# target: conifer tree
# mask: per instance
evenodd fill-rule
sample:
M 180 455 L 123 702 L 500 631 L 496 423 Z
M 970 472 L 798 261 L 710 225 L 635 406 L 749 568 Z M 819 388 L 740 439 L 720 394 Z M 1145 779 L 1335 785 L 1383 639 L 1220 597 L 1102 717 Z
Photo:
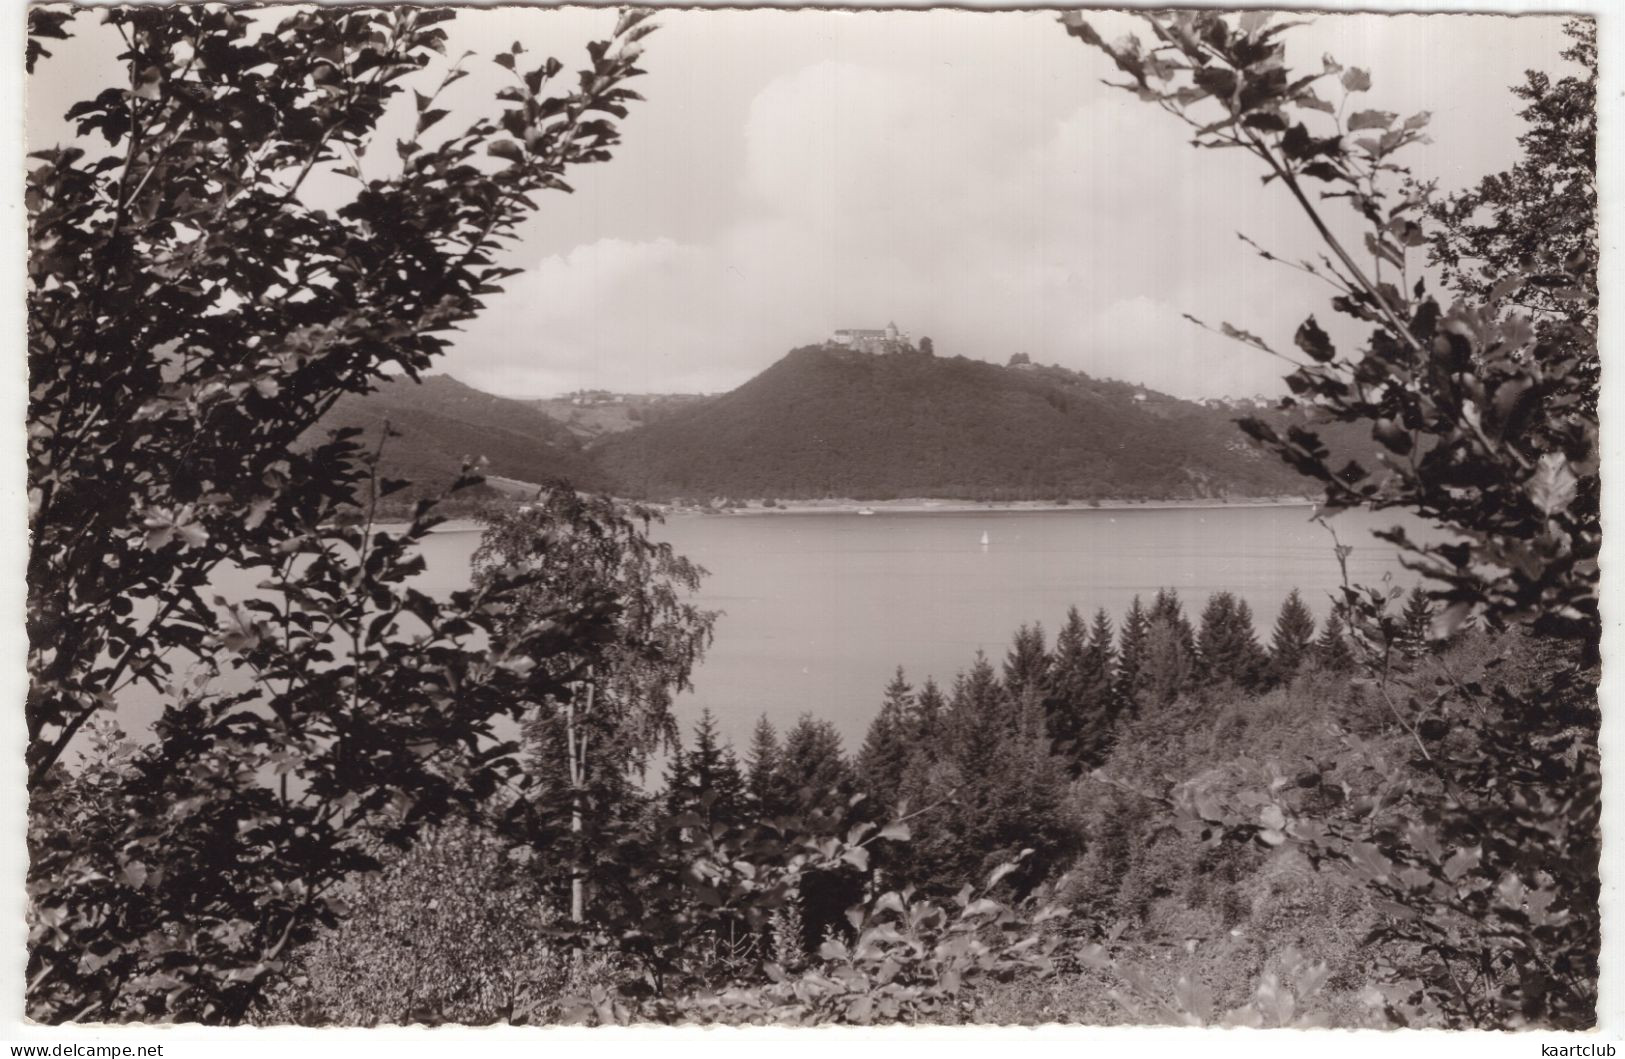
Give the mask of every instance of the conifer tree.
M 926 753 L 924 746 L 911 755 L 900 786 L 898 805 L 906 804 L 910 812 L 935 807 L 911 824 L 911 840 L 905 843 L 889 843 L 884 847 L 885 869 L 895 884 L 912 884 L 934 890 L 952 889 L 945 865 L 950 860 L 951 830 L 949 819 L 951 808 L 945 804 L 960 785 L 959 773 L 953 761 Z
M 1072 840 L 1063 818 L 1068 779 L 1064 760 L 1052 754 L 1045 724 L 1043 697 L 1038 687 L 1027 687 L 1017 699 L 1001 686 L 988 659 L 979 654 L 974 665 L 957 677 L 948 708 L 952 754 L 934 764 L 915 757 L 903 780 L 910 806 L 940 806 L 923 820 L 899 863 L 907 865 L 910 881 L 942 893 L 957 890 L 967 878 L 984 876 L 989 867 L 1030 848 L 1040 852 L 1014 881 L 1019 891 L 1070 853 Z
M 695 727 L 693 749 L 678 748 L 667 770 L 665 800 L 668 814 L 695 813 L 710 823 L 731 823 L 740 819 L 745 800 L 745 783 L 732 747 L 722 744 L 718 735 L 715 718 L 709 708 L 705 708 Z
M 1139 597 L 1135 596 L 1125 617 L 1120 634 L 1117 670 L 1116 693 L 1120 712 L 1137 713 L 1145 690 L 1145 661 L 1149 628 L 1149 619 Z
M 1400 648 L 1407 657 L 1418 658 L 1428 653 L 1433 611 L 1427 592 L 1418 584 L 1408 595 L 1401 615 Z
M 1113 631 L 1109 614 L 1099 607 L 1094 615 L 1084 659 L 1084 670 L 1092 708 L 1089 712 L 1089 724 L 1086 728 L 1079 759 L 1085 767 L 1093 767 L 1103 760 L 1112 740 L 1112 733 L 1121 707 L 1115 692 L 1117 674 Z
M 1233 622 L 1234 596 L 1225 590 L 1211 594 L 1203 610 L 1197 640 L 1197 675 L 1205 683 L 1214 683 L 1221 679 L 1223 672 L 1232 662 L 1229 653 L 1233 645 L 1228 641 Z
M 1249 689 L 1258 689 L 1264 682 L 1269 661 L 1268 653 L 1258 640 L 1254 616 L 1249 603 L 1244 599 L 1238 599 L 1234 610 L 1233 623 L 1233 639 L 1239 646 L 1240 662 L 1235 680 L 1239 686 Z
M 985 769 L 989 758 L 987 752 L 1012 726 L 1014 711 L 990 664 L 979 650 L 971 669 L 957 675 L 948 707 L 948 725 L 952 757 L 965 770 L 975 772 Z
M 993 866 L 1016 859 L 1025 848 L 1035 851 L 1009 880 L 1018 892 L 1028 889 L 1076 852 L 1075 835 L 1065 822 L 1064 805 L 1069 779 L 1063 759 L 1051 754 L 1049 742 L 1041 730 L 1038 694 L 1029 688 L 1016 712 L 1028 722 L 1004 732 L 998 744 L 986 748 L 987 766 L 980 777 L 972 777 L 951 810 L 959 852 L 960 878 L 984 877 Z
M 1269 674 L 1273 683 L 1287 683 L 1310 656 L 1315 634 L 1314 620 L 1297 589 L 1293 588 L 1284 601 L 1275 624 L 1271 642 Z
M 1076 608 L 1071 609 L 1063 632 L 1057 639 L 1055 661 L 1051 671 L 1048 734 L 1055 751 L 1067 760 L 1074 775 L 1097 764 L 1104 758 L 1118 710 L 1115 664 L 1116 655 L 1110 618 L 1104 610 L 1097 610 L 1092 628 L 1086 627 Z
M 693 776 L 689 766 L 689 751 L 679 745 L 672 753 L 664 774 L 664 788 L 660 800 L 666 813 L 672 815 L 687 811 L 694 805 L 691 797 L 694 787 Z
M 1159 589 L 1147 614 L 1148 622 L 1163 621 L 1169 625 L 1172 632 L 1178 637 L 1181 647 L 1188 658 L 1194 659 L 1197 653 L 1195 631 L 1190 621 L 1185 615 L 1177 591 L 1171 588 Z
M 928 677 L 915 699 L 912 711 L 910 728 L 913 735 L 915 756 L 935 761 L 940 755 L 943 741 L 947 706 L 945 697 L 933 677 Z
M 780 776 L 779 766 L 782 753 L 776 730 L 764 713 L 753 730 L 751 744 L 746 756 L 746 804 L 751 814 L 758 820 L 772 819 L 789 811 L 789 801 Z
M 1057 637 L 1047 681 L 1046 712 L 1046 734 L 1056 752 L 1073 758 L 1085 725 L 1090 698 L 1087 668 L 1088 631 L 1077 607 L 1070 607 L 1065 623 Z
M 791 817 L 835 819 L 841 815 L 855 787 L 852 770 L 844 755 L 839 734 L 832 723 L 805 712 L 785 735 L 777 769 L 778 781 L 789 794 Z M 831 927 L 840 929 L 845 911 L 861 897 L 862 881 L 854 876 L 815 871 L 801 878 L 798 889 L 805 952 L 813 952 Z M 807 827 L 827 826 L 814 820 L 807 820 Z
M 1144 662 L 1142 668 L 1144 701 L 1149 705 L 1162 706 L 1171 703 L 1188 687 L 1193 677 L 1194 661 L 1191 652 L 1186 649 L 1183 630 L 1164 617 L 1150 621 L 1145 640 Z
M 896 804 L 913 743 L 911 726 L 914 698 L 903 669 L 900 665 L 887 687 L 880 710 L 871 724 L 864 744 L 859 753 L 856 769 L 860 786 L 881 804 L 889 807 Z
M 718 793 L 718 803 L 723 807 L 728 816 L 719 818 L 731 823 L 740 823 L 749 817 L 749 805 L 745 790 L 744 769 L 731 741 L 724 741 L 717 758 L 715 788 Z
M 1032 626 L 1020 625 L 1003 665 L 1003 684 L 1013 700 L 1019 700 L 1028 689 L 1044 689 L 1051 662 L 1046 646 L 1045 635 L 1041 624 L 1035 622 Z
M 852 792 L 853 782 L 851 769 L 844 755 L 839 734 L 831 722 L 804 713 L 785 737 L 775 772 L 781 789 L 789 795 L 791 813 L 799 815 L 838 811 Z
M 1330 672 L 1345 672 L 1353 668 L 1355 660 L 1342 619 L 1335 610 L 1329 616 L 1315 645 L 1313 656 L 1317 667 Z
M 1255 687 L 1261 675 L 1266 656 L 1257 642 L 1249 606 L 1229 592 L 1221 591 L 1210 596 L 1203 612 L 1196 648 L 1197 677 L 1204 683 L 1213 684 L 1227 681 L 1243 688 Z

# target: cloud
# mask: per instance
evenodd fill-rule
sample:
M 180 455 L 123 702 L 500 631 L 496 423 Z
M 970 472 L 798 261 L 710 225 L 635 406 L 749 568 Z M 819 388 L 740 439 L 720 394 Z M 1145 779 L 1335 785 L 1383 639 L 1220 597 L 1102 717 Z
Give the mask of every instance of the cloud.
M 917 335 L 932 334 L 940 352 L 1000 361 L 1019 349 L 1039 359 L 1191 396 L 1278 388 L 1278 369 L 1261 374 L 1248 356 L 1209 340 L 1179 313 L 1242 297 L 1255 282 L 1246 269 L 1203 267 L 1217 237 L 1228 237 L 1212 187 L 1194 177 L 1175 194 L 1147 195 L 1144 189 L 1179 173 L 1173 154 L 1187 149 L 1175 131 L 1149 137 L 1132 109 L 1110 96 L 1048 121 L 1011 121 L 971 77 L 931 77 L 843 62 L 821 62 L 778 77 L 760 92 L 747 111 L 742 194 L 750 204 L 746 215 L 706 242 L 599 240 L 537 262 L 469 336 L 482 352 L 468 381 L 513 392 L 538 393 L 586 385 L 628 389 L 727 389 L 744 381 L 794 345 L 822 340 L 835 326 L 878 326 L 893 318 Z
M 1195 399 L 1217 395 L 1245 396 L 1277 392 L 1286 367 L 1279 360 L 1206 330 L 1186 319 L 1180 307 L 1143 295 L 1112 302 L 1087 320 L 1087 351 L 1074 366 L 1093 375 L 1134 381 L 1171 395 Z
M 478 352 L 451 368 L 472 384 L 518 395 L 538 395 L 585 386 L 606 386 L 621 390 L 668 389 L 700 381 L 684 371 L 678 354 L 714 337 L 721 331 L 701 300 L 717 298 L 712 251 L 666 239 L 639 242 L 603 239 L 542 260 L 508 282 L 506 292 L 488 299 L 488 311 L 475 321 L 458 347 Z
M 1284 364 L 1190 325 L 1181 313 L 1243 327 L 1288 350 L 1296 323 L 1326 302 L 1313 280 L 1260 259 L 1235 240 L 1238 229 L 1291 260 L 1316 250 L 1314 233 L 1277 187 L 1260 184 L 1255 161 L 1240 151 L 1193 152 L 1179 123 L 1094 80 L 1107 71 L 1045 20 L 999 22 L 1011 32 L 985 51 L 965 40 L 935 46 L 914 27 L 891 52 L 864 33 L 864 45 L 767 71 L 736 115 L 738 150 L 673 156 L 669 168 L 716 165 L 703 181 L 685 169 L 679 184 L 706 196 L 704 213 L 726 219 L 675 239 L 608 235 L 533 261 L 460 345 L 448 368 L 474 383 L 513 393 L 545 393 L 589 385 L 631 390 L 722 390 L 738 385 L 796 345 L 820 341 L 835 327 L 897 324 L 917 335 L 932 335 L 939 352 L 1003 362 L 1012 352 L 1189 396 L 1280 394 Z M 645 162 L 637 174 L 655 189 L 669 183 L 660 166 Z M 1327 25 L 1309 45 L 1336 44 L 1337 26 Z

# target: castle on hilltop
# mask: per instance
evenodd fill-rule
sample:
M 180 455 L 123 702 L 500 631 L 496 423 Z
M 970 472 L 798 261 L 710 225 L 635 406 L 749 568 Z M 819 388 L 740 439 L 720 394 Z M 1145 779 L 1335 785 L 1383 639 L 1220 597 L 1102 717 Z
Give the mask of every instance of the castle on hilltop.
M 839 329 L 833 332 L 831 343 L 854 351 L 874 354 L 900 351 L 911 346 L 909 333 L 899 331 L 895 322 L 890 322 L 885 329 Z

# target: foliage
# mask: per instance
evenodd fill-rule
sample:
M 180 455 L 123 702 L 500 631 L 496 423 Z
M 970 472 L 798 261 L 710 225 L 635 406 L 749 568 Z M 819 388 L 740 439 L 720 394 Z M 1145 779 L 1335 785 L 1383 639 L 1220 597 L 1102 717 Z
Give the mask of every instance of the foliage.
M 1139 1022 L 1181 1025 L 1262 1028 L 1322 1028 L 1329 1025 L 1323 1013 L 1311 1010 L 1309 1005 L 1319 997 L 1330 975 L 1324 961 L 1312 962 L 1295 948 L 1288 948 L 1279 958 L 1280 968 L 1268 970 L 1259 977 L 1249 1001 L 1220 1015 L 1215 1008 L 1212 989 L 1182 975 L 1169 996 L 1161 995 L 1144 973 L 1136 969 L 1120 970 L 1125 985 L 1112 991 L 1112 996 Z M 1114 968 L 1101 945 L 1089 946 L 1083 958 L 1092 966 L 1102 969 Z
M 424 516 L 399 534 L 374 532 L 363 516 L 311 511 L 306 536 L 275 552 L 244 549 L 248 559 L 267 568 L 266 595 L 229 608 L 222 630 L 203 642 L 197 678 L 175 688 L 148 742 L 94 757 L 76 771 L 57 763 L 33 786 L 30 843 L 32 1010 L 43 1018 L 240 1020 L 287 950 L 344 912 L 338 888 L 350 876 L 377 867 L 376 844 L 405 847 L 420 826 L 489 796 L 515 775 L 514 746 L 499 739 L 497 724 L 522 696 L 542 693 L 549 678 L 532 663 L 592 634 L 592 619 L 565 613 L 496 649 L 470 650 L 469 641 L 489 636 L 503 617 L 512 582 L 499 578 L 437 604 L 407 584 L 423 565 L 415 550 L 434 523 Z M 210 687 L 221 674 L 235 676 L 236 691 Z
M 980 981 L 1022 970 L 1049 970 L 1048 953 L 1059 940 L 1037 928 L 1063 913 L 1049 906 L 1025 914 L 967 884 L 947 908 L 918 897 L 909 889 L 879 893 L 848 911 L 849 939 L 831 936 L 798 968 L 757 957 L 719 963 L 707 947 L 692 944 L 696 935 L 716 935 L 724 924 L 744 925 L 753 933 L 772 926 L 781 911 L 795 908 L 795 895 L 810 873 L 837 874 L 866 871 L 876 842 L 905 842 L 911 837 L 907 817 L 885 826 L 859 822 L 843 833 L 833 817 L 739 828 L 705 828 L 697 816 L 671 818 L 662 834 L 681 842 L 665 848 L 685 866 L 674 884 L 648 890 L 649 901 L 601 928 L 598 939 L 619 938 L 615 948 L 641 961 L 642 973 L 614 988 L 596 985 L 567 1005 L 570 1020 L 596 1024 L 684 1020 L 802 1024 L 938 1020 L 964 1014 Z M 655 848 L 643 847 L 628 861 L 647 865 L 663 859 Z M 995 869 L 985 884 L 988 891 L 1018 866 L 1014 862 Z M 593 936 L 577 935 L 577 941 L 590 944 Z
M 465 821 L 453 821 L 435 828 L 404 854 L 382 855 L 386 868 L 351 886 L 350 912 L 341 924 L 292 954 L 290 968 L 253 1017 L 259 1024 L 368 1025 L 453 1022 L 467 1024 L 544 1022 L 557 1015 L 557 999 L 574 988 L 575 960 L 555 943 L 548 929 L 558 913 L 534 878 L 509 855 L 507 845 L 487 830 Z
M 975 988 L 986 980 L 1051 971 L 1059 935 L 1041 930 L 1044 924 L 1065 914 L 1050 904 L 1027 914 L 965 885 L 952 901 L 942 904 L 919 898 L 911 888 L 886 892 L 849 913 L 855 938 L 850 944 L 834 938 L 820 946 L 817 963 L 794 975 L 771 963 L 764 970 L 770 983 L 698 996 L 694 1011 L 699 1017 L 724 1021 L 789 1025 L 900 1023 L 967 1021 L 974 1010 Z M 1008 863 L 990 875 L 989 889 L 1015 863 Z
M 1311 221 L 1331 256 L 1295 265 L 1335 287 L 1334 310 L 1371 327 L 1364 350 L 1342 354 L 1312 316 L 1297 330 L 1296 343 L 1306 357 L 1287 378 L 1294 392 L 1326 420 L 1365 424 L 1381 448 L 1378 472 L 1352 461 L 1338 468 L 1314 431 L 1296 426 L 1283 434 L 1258 418 L 1241 421 L 1245 430 L 1323 486 L 1326 509 L 1405 507 L 1449 532 L 1441 543 L 1416 542 L 1397 527 L 1385 533 L 1438 588 L 1451 628 L 1474 610 L 1594 644 L 1599 636 L 1596 557 L 1600 539 L 1594 345 L 1574 326 L 1537 329 L 1512 301 L 1522 290 L 1542 289 L 1573 322 L 1595 312 L 1595 257 L 1583 253 L 1521 261 L 1497 276 L 1487 293 L 1443 307 L 1426 290 L 1425 276 L 1411 281 L 1409 251 L 1425 246 L 1429 193 L 1396 158 L 1401 149 L 1422 139 L 1428 116 L 1353 109 L 1370 76 L 1327 59 L 1322 71 L 1295 78 L 1285 67 L 1281 34 L 1292 25 L 1252 12 L 1233 24 L 1214 12 L 1144 15 L 1154 40 L 1148 48 L 1134 37 L 1109 45 L 1077 14 L 1062 16 L 1069 33 L 1104 51 L 1131 80 L 1122 86 L 1188 124 L 1199 147 L 1245 150 L 1259 159 Z M 1319 202 L 1343 201 L 1365 226 L 1366 265 L 1335 236 L 1309 194 L 1321 187 Z M 1225 323 L 1224 333 L 1273 354 L 1259 338 Z M 1327 81 L 1341 90 L 1335 103 L 1317 94 Z M 1577 216 L 1569 227 L 1585 228 L 1589 219 Z
M 1176 807 L 1186 825 L 1210 837 L 1299 845 L 1313 861 L 1335 864 L 1368 887 L 1381 918 L 1368 940 L 1383 943 L 1382 1005 L 1399 1024 L 1511 1028 L 1534 1024 L 1579 1028 L 1592 1023 L 1596 996 L 1600 779 L 1594 678 L 1578 666 L 1573 646 L 1532 638 L 1527 645 L 1482 662 L 1483 674 L 1460 675 L 1436 656 L 1371 683 L 1372 697 L 1397 716 L 1403 738 L 1388 745 L 1348 734 L 1336 751 L 1288 783 L 1239 790 L 1235 802 L 1191 800 Z M 1329 784 L 1342 792 L 1331 807 L 1312 794 Z M 1529 659 L 1500 674 L 1507 657 Z M 1417 752 L 1414 762 L 1404 761 L 1407 743 Z
M 1429 217 L 1438 223 L 1429 234 L 1430 259 L 1442 268 L 1447 287 L 1486 300 L 1504 277 L 1533 268 L 1543 270 L 1553 263 L 1584 262 L 1565 270 L 1584 273 L 1594 283 L 1584 291 L 1595 296 L 1594 271 L 1598 253 L 1596 218 L 1597 53 L 1596 24 L 1588 19 L 1571 19 L 1564 27 L 1573 44 L 1561 57 L 1579 66 L 1584 76 L 1565 76 L 1555 81 L 1541 71 L 1528 71 L 1525 82 L 1511 91 L 1530 105 L 1520 113 L 1530 127 L 1519 139 L 1524 156 L 1511 170 L 1488 176 L 1476 187 L 1430 204 Z M 1576 388 L 1594 415 L 1600 363 L 1597 353 L 1597 304 L 1594 298 L 1576 299 L 1571 292 L 1531 283 L 1512 296 L 1548 341 L 1575 345 Z
M 1180 804 L 1182 819 L 1210 840 L 1298 845 L 1315 862 L 1337 864 L 1366 882 L 1383 917 L 1371 940 L 1385 943 L 1384 1009 L 1397 1021 L 1498 1027 L 1590 1025 L 1595 1016 L 1600 775 L 1596 751 L 1595 665 L 1600 643 L 1596 556 L 1600 540 L 1596 397 L 1594 190 L 1594 54 L 1590 26 L 1576 22 L 1569 56 L 1588 68 L 1590 79 L 1532 77 L 1519 95 L 1532 101 L 1524 162 L 1441 210 L 1396 156 L 1421 137 L 1428 118 L 1349 108 L 1371 78 L 1326 58 L 1321 72 L 1295 78 L 1284 67 L 1283 25 L 1258 12 L 1231 21 L 1209 12 L 1144 15 L 1155 41 L 1106 44 L 1078 14 L 1062 16 L 1069 32 L 1105 52 L 1132 81 L 1122 86 L 1189 124 L 1199 147 L 1244 149 L 1262 161 L 1311 221 L 1330 255 L 1293 265 L 1337 288 L 1333 309 L 1371 326 L 1364 350 L 1342 354 L 1312 316 L 1297 331 L 1296 344 L 1308 358 L 1287 379 L 1294 392 L 1325 420 L 1366 425 L 1382 449 L 1380 474 L 1352 462 L 1338 469 L 1315 431 L 1243 421 L 1243 428 L 1324 485 L 1326 507 L 1409 508 L 1447 532 L 1439 543 L 1412 542 L 1400 528 L 1385 533 L 1434 587 L 1403 615 L 1390 610 L 1400 591 L 1344 585 L 1330 647 L 1347 646 L 1411 760 L 1351 736 L 1330 764 L 1305 773 L 1301 787 L 1318 792 L 1335 771 L 1346 804 L 1295 807 L 1282 779 L 1240 795 L 1240 807 L 1192 798 Z M 1416 641 L 1429 599 L 1443 603 L 1427 638 L 1444 641 L 1472 616 L 1531 629 L 1535 652 L 1552 663 L 1541 682 L 1462 678 Z M 1343 199 L 1365 226 L 1365 267 L 1332 232 L 1305 190 L 1320 185 L 1320 202 Z M 1409 272 L 1409 250 L 1430 245 L 1461 298 L 1444 309 Z M 1490 232 L 1471 214 L 1500 207 L 1506 233 Z M 1264 341 L 1227 323 L 1222 332 L 1273 354 Z M 1335 77 L 1342 99 L 1323 100 L 1316 86 Z M 1467 271 L 1463 258 L 1480 254 L 1487 271 Z M 1431 216 L 1445 227 L 1432 237 L 1422 226 Z M 1353 800 L 1354 780 L 1372 792 Z
M 27 579 L 30 689 L 27 703 L 31 902 L 28 1013 L 36 1019 L 241 1019 L 286 952 L 338 915 L 335 888 L 376 863 L 368 842 L 402 844 L 457 803 L 486 796 L 511 772 L 512 748 L 493 734 L 519 693 L 538 694 L 548 678 L 528 665 L 591 633 L 594 616 L 560 615 L 493 650 L 487 641 L 514 586 L 503 575 L 438 603 L 407 584 L 422 566 L 414 551 L 435 522 L 425 509 L 402 532 L 376 532 L 367 511 L 399 484 L 378 479 L 350 433 L 298 452 L 289 447 L 346 393 L 362 393 L 390 371 L 417 378 L 508 274 L 493 255 L 570 167 L 608 159 L 622 112 L 647 22 L 624 15 L 611 40 L 593 44 L 578 89 L 555 90 L 556 60 L 521 76 L 516 48 L 496 60 L 516 74 L 498 113 L 434 140 L 436 82 L 421 83 L 452 12 L 409 9 L 304 10 L 265 20 L 219 6 L 109 8 L 104 31 L 125 42 L 112 84 L 71 107 L 75 143 L 39 151 L 27 180 L 30 554 Z M 151 741 L 71 770 L 78 736 L 139 683 L 163 704 Z M 412 87 L 418 121 L 393 173 L 363 179 L 349 161 L 364 156 L 391 103 Z M 257 599 L 206 601 L 211 573 L 229 565 L 265 571 Z M 38 11 L 29 24 L 40 37 L 62 38 L 75 22 L 67 11 Z M 334 208 L 311 207 L 301 191 L 318 171 L 340 190 Z M 182 658 L 197 659 L 197 682 L 175 672 Z M 439 89 L 466 75 L 453 64 Z M 35 41 L 29 65 L 49 54 Z
M 571 864 L 571 915 L 579 921 L 585 896 L 585 867 L 598 836 L 589 823 L 602 822 L 627 800 L 627 774 L 641 770 L 655 749 L 678 742 L 672 704 L 710 643 L 717 613 L 696 608 L 685 596 L 697 589 L 705 572 L 648 535 L 655 513 L 604 497 L 578 494 L 567 482 L 544 485 L 534 502 L 513 511 L 491 511 L 472 561 L 476 586 L 517 569 L 529 578 L 494 638 L 499 646 L 552 622 L 558 613 L 601 613 L 600 635 L 543 661 L 536 669 L 548 676 L 544 693 L 521 702 L 534 764 L 526 783 L 532 792 L 524 808 L 538 837 L 569 843 L 560 860 Z M 568 813 L 568 841 L 559 834 L 555 814 Z

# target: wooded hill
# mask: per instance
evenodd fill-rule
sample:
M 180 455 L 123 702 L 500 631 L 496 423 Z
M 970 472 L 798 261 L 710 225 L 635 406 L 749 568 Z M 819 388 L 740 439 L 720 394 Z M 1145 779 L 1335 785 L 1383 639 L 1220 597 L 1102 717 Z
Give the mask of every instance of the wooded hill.
M 1005 367 L 964 357 L 940 358 L 914 353 L 869 356 L 823 345 L 795 349 L 763 373 L 730 393 L 676 412 L 639 429 L 604 438 L 590 449 L 608 474 L 630 494 L 655 500 L 686 496 L 883 499 L 908 496 L 996 499 L 1253 497 L 1304 493 L 1305 481 L 1288 467 L 1252 447 L 1233 422 L 1237 413 L 1058 368 L 1029 365 Z
M 376 447 L 386 422 L 399 436 L 389 438 L 382 449 L 381 476 L 412 481 L 408 496 L 428 495 L 445 488 L 457 475 L 466 458 L 486 457 L 486 474 L 535 483 L 560 476 L 588 489 L 609 489 L 611 482 L 582 448 L 580 440 L 564 426 L 529 404 L 478 391 L 447 375 L 429 375 L 419 384 L 405 378 L 390 380 L 368 395 L 346 395 L 302 440 L 312 442 L 334 429 L 357 426 L 365 431 L 369 449 Z
M 408 499 L 444 488 L 468 457 L 485 456 L 488 474 L 532 483 L 562 477 L 584 488 L 647 500 L 847 497 L 871 501 L 910 496 L 996 500 L 1244 498 L 1304 494 L 1307 480 L 1255 447 L 1234 423 L 1242 415 L 1258 415 L 1284 430 L 1288 416 L 1277 410 L 1194 402 L 1052 366 L 1003 366 L 962 357 L 940 358 L 918 353 L 874 355 L 812 345 L 793 351 L 755 378 L 721 397 L 667 401 L 642 424 L 589 438 L 550 405 L 489 395 L 445 375 L 388 382 L 369 396 L 346 396 L 306 439 L 341 426 L 361 427 L 375 440 L 386 420 L 399 434 L 384 447 L 383 475 L 413 481 Z M 1321 430 L 1333 447 L 1371 464 L 1370 441 Z

